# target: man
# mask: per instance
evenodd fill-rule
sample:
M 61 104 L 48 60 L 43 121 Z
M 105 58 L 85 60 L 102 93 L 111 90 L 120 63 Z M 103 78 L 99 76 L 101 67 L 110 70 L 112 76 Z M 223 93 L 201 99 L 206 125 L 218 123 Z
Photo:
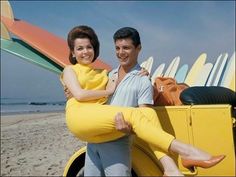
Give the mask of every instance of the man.
M 151 105 L 153 104 L 153 91 L 151 83 L 147 76 L 141 76 L 139 75 L 141 68 L 137 62 L 139 53 L 141 49 L 141 45 L 140 38 L 139 34 L 136 29 L 128 27 L 119 29 L 114 35 L 113 38 L 115 43 L 116 55 L 119 61 L 120 66 L 117 68 L 111 71 L 109 77 L 116 73 L 118 76 L 118 84 L 116 90 L 113 95 L 109 99 L 108 104 L 113 105 L 135 107 L 139 107 Z M 132 139 L 130 135 L 128 135 L 117 140 L 99 144 L 89 143 L 87 145 L 87 149 L 85 161 L 85 169 L 84 176 L 131 176 L 131 149 Z M 114 120 L 117 129 L 124 132 L 131 132 L 128 122 L 125 122 L 121 114 L 118 113 Z

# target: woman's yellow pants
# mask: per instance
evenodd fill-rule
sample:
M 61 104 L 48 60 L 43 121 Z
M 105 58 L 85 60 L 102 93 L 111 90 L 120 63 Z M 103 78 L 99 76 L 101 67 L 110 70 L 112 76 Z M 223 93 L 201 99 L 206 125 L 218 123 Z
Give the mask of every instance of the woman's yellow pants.
M 92 143 L 98 143 L 110 141 L 115 140 L 125 135 L 125 134 L 121 132 L 116 130 L 114 122 L 114 117 L 118 112 L 122 112 L 125 120 L 129 122 L 132 126 L 132 128 L 136 135 L 143 140 L 148 143 L 151 148 L 159 159 L 165 155 L 165 152 L 168 152 L 168 149 L 171 143 L 175 138 L 171 135 L 163 131 L 156 113 L 152 108 L 140 108 L 122 107 L 106 105 L 96 104 L 80 104 L 78 107 L 78 104 L 73 104 L 66 107 L 66 122 L 69 129 L 72 133 L 82 141 L 86 141 Z

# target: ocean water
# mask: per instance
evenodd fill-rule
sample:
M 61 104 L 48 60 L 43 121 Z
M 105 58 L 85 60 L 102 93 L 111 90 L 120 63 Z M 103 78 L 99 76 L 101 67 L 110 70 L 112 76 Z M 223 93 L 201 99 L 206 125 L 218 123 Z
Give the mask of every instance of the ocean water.
M 65 110 L 65 105 L 66 101 L 64 100 L 60 101 L 56 100 L 36 99 L 14 98 L 1 98 L 1 115 L 11 114 L 22 113 L 29 113 L 44 112 L 63 111 Z

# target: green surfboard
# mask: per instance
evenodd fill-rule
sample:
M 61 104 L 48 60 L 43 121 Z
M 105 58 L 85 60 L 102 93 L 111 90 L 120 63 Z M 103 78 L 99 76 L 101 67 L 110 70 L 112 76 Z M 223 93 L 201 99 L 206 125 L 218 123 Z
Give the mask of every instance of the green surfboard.
M 30 62 L 55 73 L 58 74 L 59 74 L 62 72 L 63 68 L 57 64 L 53 62 L 48 58 L 42 54 L 31 47 L 27 44 L 21 40 L 17 39 L 8 40 L 4 39 L 1 38 L 1 49 L 14 55 L 18 56 L 24 60 Z

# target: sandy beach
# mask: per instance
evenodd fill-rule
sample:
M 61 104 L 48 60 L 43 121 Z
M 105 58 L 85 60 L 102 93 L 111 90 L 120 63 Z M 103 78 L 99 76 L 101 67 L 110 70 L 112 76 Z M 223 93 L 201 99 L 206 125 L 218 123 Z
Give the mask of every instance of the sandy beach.
M 61 112 L 59 113 L 37 113 L 27 114 L 7 115 L 1 116 L 1 176 L 62 176 L 65 165 L 72 154 L 86 143 L 80 141 L 71 134 L 67 128 L 65 122 L 65 114 Z

